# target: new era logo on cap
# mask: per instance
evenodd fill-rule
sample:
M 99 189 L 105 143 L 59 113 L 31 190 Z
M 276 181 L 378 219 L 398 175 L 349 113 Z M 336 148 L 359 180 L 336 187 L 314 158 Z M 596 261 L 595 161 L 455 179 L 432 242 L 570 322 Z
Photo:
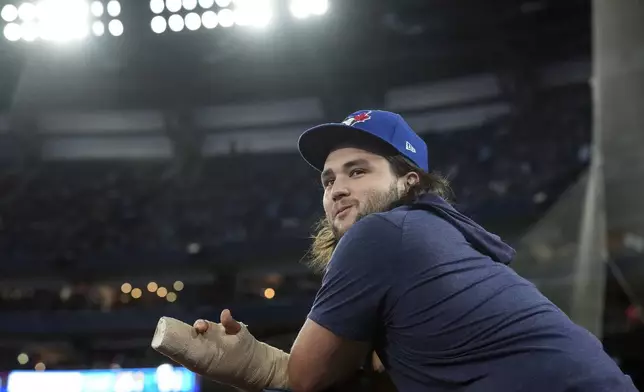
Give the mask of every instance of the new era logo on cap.
M 413 152 L 411 153 L 416 153 L 416 149 L 415 149 L 412 144 L 407 141 L 406 140 L 406 144 L 405 146 L 406 150 Z

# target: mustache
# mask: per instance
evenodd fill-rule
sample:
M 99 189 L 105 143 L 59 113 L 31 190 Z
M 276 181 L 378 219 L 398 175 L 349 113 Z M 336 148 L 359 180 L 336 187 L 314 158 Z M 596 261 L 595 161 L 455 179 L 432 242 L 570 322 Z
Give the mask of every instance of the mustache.
M 333 208 L 332 212 L 332 216 L 334 217 L 344 210 L 352 207 L 357 205 L 357 203 L 353 202 L 347 202 L 338 204 Z

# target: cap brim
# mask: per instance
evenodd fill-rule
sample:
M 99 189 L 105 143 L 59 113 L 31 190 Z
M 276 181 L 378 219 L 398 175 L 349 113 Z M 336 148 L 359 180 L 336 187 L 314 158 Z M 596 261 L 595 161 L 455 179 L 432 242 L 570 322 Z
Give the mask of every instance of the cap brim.
M 375 140 L 380 138 L 358 128 L 339 123 L 327 123 L 309 129 L 302 134 L 298 141 L 298 148 L 301 155 L 305 161 L 318 171 L 322 171 L 328 155 L 339 145 L 349 142 L 357 138 L 367 136 Z

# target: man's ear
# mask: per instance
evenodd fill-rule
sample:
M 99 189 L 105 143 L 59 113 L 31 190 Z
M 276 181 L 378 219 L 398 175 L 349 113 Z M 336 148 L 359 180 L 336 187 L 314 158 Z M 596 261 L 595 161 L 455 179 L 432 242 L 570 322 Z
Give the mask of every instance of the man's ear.
M 420 178 L 417 172 L 410 172 L 406 174 L 406 183 L 407 187 L 410 187 L 419 183 L 420 182 Z
M 406 174 L 406 175 L 399 179 L 397 183 L 399 192 L 405 193 L 413 186 L 419 183 L 420 179 L 420 178 L 416 172 L 410 172 Z

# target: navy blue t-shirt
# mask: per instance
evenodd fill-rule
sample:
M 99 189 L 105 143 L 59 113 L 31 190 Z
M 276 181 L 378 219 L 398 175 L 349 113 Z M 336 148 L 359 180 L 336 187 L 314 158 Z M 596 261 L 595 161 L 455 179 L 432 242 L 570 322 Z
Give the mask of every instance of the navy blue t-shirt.
M 312 320 L 344 339 L 371 342 L 399 391 L 515 391 L 562 392 L 566 391 L 607 392 L 636 391 L 629 377 L 624 375 L 593 335 L 575 324 L 528 281 L 520 277 L 507 265 L 515 255 L 513 249 L 453 208 L 437 196 L 426 195 L 417 204 L 367 216 L 352 226 L 338 243 L 309 316 Z

